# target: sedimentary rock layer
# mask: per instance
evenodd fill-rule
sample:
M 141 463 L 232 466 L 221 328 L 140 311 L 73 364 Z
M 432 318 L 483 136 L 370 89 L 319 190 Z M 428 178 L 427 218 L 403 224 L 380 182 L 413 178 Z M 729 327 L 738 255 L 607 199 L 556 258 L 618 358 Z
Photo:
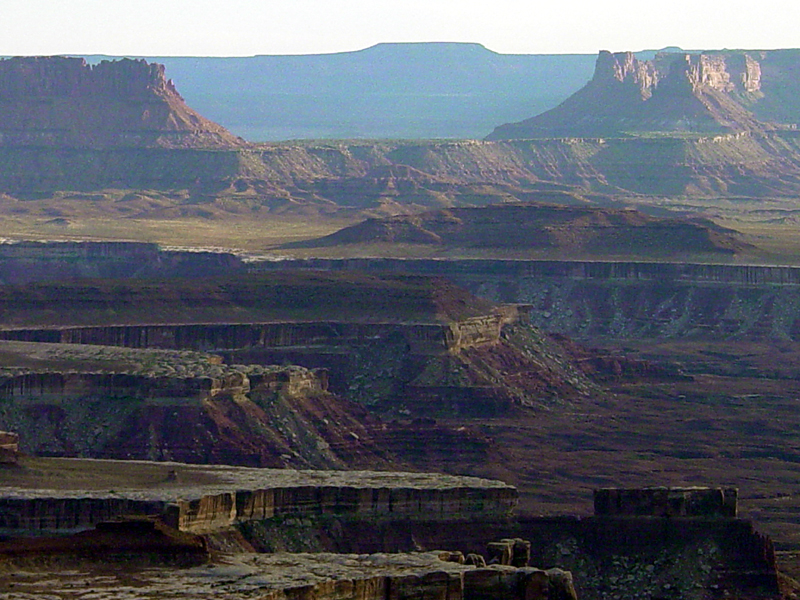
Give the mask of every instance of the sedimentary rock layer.
M 415 142 L 333 142 L 304 145 L 283 145 L 230 150 L 168 149 L 156 148 L 62 149 L 42 147 L 0 148 L 0 191 L 15 197 L 52 194 L 60 190 L 145 190 L 180 191 L 172 202 L 174 208 L 222 210 L 212 202 L 218 198 L 235 204 L 237 215 L 243 211 L 329 213 L 344 208 L 389 214 L 462 205 L 483 205 L 511 200 L 576 202 L 573 193 L 634 194 L 704 197 L 734 196 L 755 197 L 795 196 L 800 188 L 800 132 L 790 130 L 771 132 L 740 132 L 698 136 L 536 139 L 489 142 L 471 141 Z M 80 207 L 58 202 L 61 216 L 81 216 Z
M 112 491 L 69 489 L 54 490 L 23 488 L 3 488 L 0 500 L 0 530 L 18 533 L 52 530 L 70 531 L 90 528 L 100 522 L 124 515 L 162 515 L 167 522 L 182 530 L 195 532 L 210 531 L 253 520 L 333 516 L 363 520 L 435 518 L 445 520 L 472 518 L 504 518 L 510 516 L 516 504 L 516 489 L 501 482 L 475 478 L 433 474 L 355 471 L 305 471 L 254 469 L 235 467 L 206 467 L 172 464 L 177 480 L 149 488 L 129 487 Z M 179 481 L 199 473 L 206 473 L 215 483 L 187 486 Z M 118 463 L 121 469 L 127 468 L 126 463 Z
M 224 564 L 215 564 L 190 570 L 184 569 L 151 568 L 144 570 L 126 568 L 125 574 L 96 572 L 91 563 L 82 562 L 79 582 L 71 572 L 50 573 L 45 569 L 38 569 L 39 581 L 23 574 L 13 579 L 0 576 L 0 594 L 5 590 L 37 596 L 44 590 L 57 596 L 88 584 L 95 594 L 111 593 L 122 600 L 145 598 L 174 599 L 185 598 L 188 593 L 198 600 L 218 599 L 222 593 L 230 600 L 257 597 L 262 600 L 312 600 L 322 598 L 329 600 L 411 600 L 417 598 L 436 600 L 465 600 L 478 597 L 490 600 L 576 600 L 570 573 L 557 569 L 518 568 L 499 566 L 479 568 L 442 560 L 443 552 L 405 554 L 341 555 L 327 553 L 301 554 L 282 553 L 270 555 L 238 554 L 227 556 Z M 46 588 L 40 581 L 47 578 Z
M 206 277 L 231 273 L 244 268 L 242 260 L 235 255 L 223 252 L 163 250 L 156 244 L 132 242 L 16 242 L 12 243 L 0 243 L 0 284 L 26 283 L 34 281 L 58 280 L 76 278 Z
M 0 145 L 11 148 L 28 147 L 73 148 L 124 147 L 229 148 L 242 146 L 242 142 L 222 127 L 205 119 L 185 105 L 172 82 L 166 79 L 164 65 L 150 64 L 142 60 L 103 61 L 96 65 L 88 65 L 82 58 L 53 57 L 19 57 L 0 60 Z
M 446 277 L 475 294 L 496 301 L 526 305 L 531 323 L 547 331 L 565 333 L 576 338 L 666 338 L 679 337 L 753 339 L 797 339 L 800 333 L 797 309 L 800 304 L 800 268 L 788 266 L 776 266 L 586 261 L 349 259 L 343 261 L 312 259 L 259 265 L 260 269 L 301 268 L 356 269 L 416 273 Z
M 774 127 L 758 121 L 749 108 L 764 97 L 761 84 L 762 74 L 761 62 L 767 53 L 740 53 L 728 52 L 700 54 L 674 53 L 659 53 L 652 62 L 639 60 L 630 52 L 611 53 L 603 50 L 598 56 L 594 76 L 588 84 L 554 109 L 521 122 L 501 125 L 487 138 L 492 140 L 541 137 L 602 137 L 642 131 L 651 132 L 679 131 L 698 132 L 763 131 Z
M 595 490 L 594 495 L 595 516 L 630 516 L 709 517 L 736 517 L 738 490 L 734 488 L 640 488 L 628 489 L 610 488 Z
M 251 530 L 256 544 L 261 540 L 267 545 L 286 539 L 324 541 L 323 549 L 357 553 L 442 548 L 458 549 L 463 553 L 485 553 L 487 541 L 500 537 L 517 538 L 530 542 L 531 564 L 554 565 L 572 572 L 578 599 L 601 600 L 610 596 L 629 597 L 648 597 L 670 594 L 699 599 L 725 593 L 747 597 L 775 598 L 779 596 L 777 567 L 772 542 L 757 532 L 749 522 L 733 518 L 593 517 L 580 519 L 571 517 L 536 518 L 522 517 L 510 522 L 459 522 L 438 524 L 432 521 L 412 523 L 398 521 L 372 524 L 339 522 L 336 526 L 322 524 L 284 525 L 283 535 L 264 528 Z

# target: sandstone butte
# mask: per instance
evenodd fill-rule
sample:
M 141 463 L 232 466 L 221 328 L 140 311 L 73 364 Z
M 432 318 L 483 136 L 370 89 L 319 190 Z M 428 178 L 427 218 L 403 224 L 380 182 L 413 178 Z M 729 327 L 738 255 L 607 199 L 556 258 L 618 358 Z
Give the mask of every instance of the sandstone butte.
M 638 60 L 631 52 L 611 53 L 603 50 L 598 56 L 593 78 L 580 90 L 553 109 L 524 121 L 499 126 L 486 138 L 490 140 L 545 137 L 590 137 L 617 136 L 632 132 L 692 132 L 703 133 L 762 132 L 775 129 L 776 125 L 760 122 L 749 108 L 764 96 L 762 89 L 762 72 L 759 53 L 724 52 L 699 54 L 673 53 L 660 53 L 651 61 Z
M 103 148 L 112 147 L 135 148 L 238 148 L 245 143 L 219 125 L 206 119 L 187 106 L 172 82 L 166 78 L 164 66 L 139 60 L 104 61 L 90 66 L 83 58 L 55 57 L 19 57 L 0 60 L 0 147 L 36 146 L 66 148 Z

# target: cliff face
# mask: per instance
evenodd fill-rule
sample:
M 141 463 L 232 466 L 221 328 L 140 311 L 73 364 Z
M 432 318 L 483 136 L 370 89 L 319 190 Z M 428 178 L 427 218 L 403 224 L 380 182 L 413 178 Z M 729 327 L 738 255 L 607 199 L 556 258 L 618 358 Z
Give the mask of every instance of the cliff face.
M 800 336 L 800 323 L 796 308 L 800 303 L 800 268 L 785 266 L 581 261 L 515 260 L 432 260 L 350 259 L 346 261 L 310 259 L 259 265 L 262 269 L 299 268 L 330 269 L 358 269 L 366 271 L 426 274 L 447 278 L 475 294 L 494 301 L 529 305 L 528 317 L 534 325 L 546 331 L 564 333 L 577 339 L 665 339 L 670 338 L 764 340 L 797 340 Z
M 94 66 L 88 65 L 82 58 L 52 57 L 18 57 L 0 61 L 0 145 L 7 147 L 48 147 L 59 148 L 92 147 L 160 147 L 193 148 L 202 147 L 231 148 L 241 146 L 241 141 L 220 126 L 202 117 L 187 106 L 171 81 L 166 79 L 164 66 L 139 60 L 104 61 Z
M 598 57 L 594 76 L 588 84 L 557 107 L 531 119 L 498 127 L 488 138 L 492 140 L 543 137 L 592 137 L 613 136 L 631 132 L 670 132 L 674 131 L 715 133 L 745 131 L 763 131 L 772 128 L 757 119 L 749 108 L 763 97 L 761 61 L 765 58 L 758 53 L 659 54 L 651 61 L 638 60 L 631 52 L 611 53 L 603 50 Z
M 706 137 L 656 136 L 517 140 L 494 142 L 462 141 L 432 142 L 350 142 L 212 151 L 201 148 L 118 147 L 108 148 L 59 148 L 47 146 L 0 147 L 0 191 L 22 199 L 33 193 L 48 194 L 41 202 L 19 204 L 29 213 L 51 218 L 54 211 L 65 218 L 85 216 L 86 207 L 79 202 L 66 202 L 59 190 L 95 190 L 101 193 L 93 209 L 127 217 L 126 204 L 111 201 L 126 189 L 156 190 L 159 202 L 155 208 L 145 202 L 134 203 L 143 215 L 188 215 L 241 214 L 244 208 L 277 213 L 331 213 L 344 209 L 369 212 L 370 216 L 458 206 L 483 205 L 511 200 L 577 202 L 567 191 L 611 194 L 628 193 L 664 195 L 773 197 L 797 194 L 800 189 L 800 135 L 795 131 L 725 133 L 717 128 Z M 563 136 L 594 135 L 588 132 L 564 131 Z M 583 116 L 569 115 L 568 123 L 585 121 Z M 625 111 L 613 111 L 610 119 Z
M 161 250 L 156 244 L 129 242 L 18 242 L 0 244 L 0 284 L 23 283 L 70 278 L 119 278 L 178 277 L 203 278 L 243 269 L 243 261 L 238 257 L 229 253 L 170 251 Z
M 21 450 L 42 455 L 161 460 L 277 467 L 291 465 L 315 468 L 391 464 L 386 452 L 376 447 L 375 438 L 382 435 L 380 423 L 359 407 L 327 393 L 325 377 L 295 366 L 278 369 L 258 369 L 250 376 L 232 371 L 219 377 L 165 376 L 101 373 L 33 373 L 3 378 L 0 384 L 0 423 L 21 433 Z

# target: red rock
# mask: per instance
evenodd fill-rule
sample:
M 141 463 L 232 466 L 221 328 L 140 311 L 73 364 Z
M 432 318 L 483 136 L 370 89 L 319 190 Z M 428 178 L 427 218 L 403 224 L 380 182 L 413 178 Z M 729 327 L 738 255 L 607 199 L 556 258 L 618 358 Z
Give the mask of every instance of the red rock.
M 231 148 L 243 146 L 243 142 L 218 125 L 204 118 L 187 106 L 171 81 L 166 79 L 164 66 L 140 60 L 103 61 L 96 65 L 89 65 L 82 58 L 51 57 L 18 57 L 0 61 L 0 146 L 22 147 L 26 146 L 68 148 L 150 147 L 171 148 Z

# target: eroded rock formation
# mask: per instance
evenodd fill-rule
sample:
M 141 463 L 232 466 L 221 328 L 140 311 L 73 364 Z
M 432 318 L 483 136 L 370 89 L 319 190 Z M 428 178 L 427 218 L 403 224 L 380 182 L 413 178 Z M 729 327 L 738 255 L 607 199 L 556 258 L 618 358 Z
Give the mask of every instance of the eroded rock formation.
M 166 79 L 164 66 L 139 60 L 103 61 L 96 65 L 89 65 L 81 58 L 53 57 L 16 57 L 0 61 L 0 147 L 113 148 L 233 148 L 242 146 L 242 142 L 222 127 L 204 118 L 186 106 L 172 82 Z
M 207 367 L 215 376 L 189 373 L 186 366 L 177 365 L 176 373 L 157 375 L 149 373 L 34 372 L 4 377 L 0 389 L 0 423 L 24 433 L 22 448 L 32 454 L 66 456 L 186 461 L 196 463 L 223 463 L 255 466 L 340 467 L 390 465 L 394 460 L 383 447 L 384 426 L 361 407 L 328 392 L 326 377 L 299 367 L 259 368 L 240 371 L 228 368 Z
M 232 254 L 223 252 L 164 250 L 155 244 L 132 242 L 15 242 L 0 244 L 0 284 L 26 283 L 34 281 L 61 280 L 68 278 L 95 278 L 204 277 L 226 274 L 243 269 L 242 259 Z
M 382 600 L 409 600 L 421 598 L 433 600 L 467 600 L 475 598 L 490 600 L 577 600 L 570 573 L 557 569 L 514 568 L 497 566 L 478 568 L 445 561 L 441 551 L 409 554 L 346 555 L 326 553 L 235 554 L 226 556 L 223 564 L 217 563 L 193 569 L 126 568 L 124 575 L 119 570 L 103 574 L 91 561 L 81 561 L 79 571 L 55 573 L 46 568 L 37 569 L 41 581 L 46 577 L 48 594 L 58 595 L 81 586 L 90 586 L 94 593 L 118 593 L 134 580 L 137 593 L 144 594 L 153 591 L 161 598 L 179 598 L 190 590 L 193 598 L 208 600 L 219 597 L 221 590 L 231 600 L 256 596 L 263 600 L 313 600 L 317 599 Z M 40 595 L 45 585 L 23 572 L 14 577 L 0 575 L 0 593 Z
M 60 491 L 21 486 L 9 490 L 0 501 L 0 530 L 6 535 L 30 535 L 39 532 L 64 532 L 90 529 L 99 523 L 128 515 L 157 516 L 173 527 L 182 531 L 206 533 L 250 522 L 270 521 L 271 525 L 293 519 L 338 518 L 369 522 L 393 519 L 452 521 L 468 519 L 506 519 L 513 513 L 517 500 L 516 489 L 499 481 L 437 474 L 366 471 L 305 471 L 196 466 L 172 463 L 168 465 L 151 465 L 150 472 L 175 472 L 177 476 L 151 481 L 149 485 L 122 483 L 117 490 L 84 489 L 62 483 Z M 124 462 L 102 463 L 124 472 L 143 467 L 130 467 Z M 149 471 L 139 477 L 147 482 Z M 70 465 L 71 474 L 77 466 Z
M 631 52 L 611 53 L 603 50 L 598 57 L 594 76 L 588 84 L 557 107 L 525 121 L 500 126 L 487 138 L 492 140 L 545 137 L 594 137 L 617 136 L 633 132 L 673 132 L 678 131 L 712 133 L 748 131 L 766 131 L 774 127 L 760 122 L 748 108 L 762 97 L 760 55 L 756 53 L 660 53 L 651 61 L 638 60 Z

